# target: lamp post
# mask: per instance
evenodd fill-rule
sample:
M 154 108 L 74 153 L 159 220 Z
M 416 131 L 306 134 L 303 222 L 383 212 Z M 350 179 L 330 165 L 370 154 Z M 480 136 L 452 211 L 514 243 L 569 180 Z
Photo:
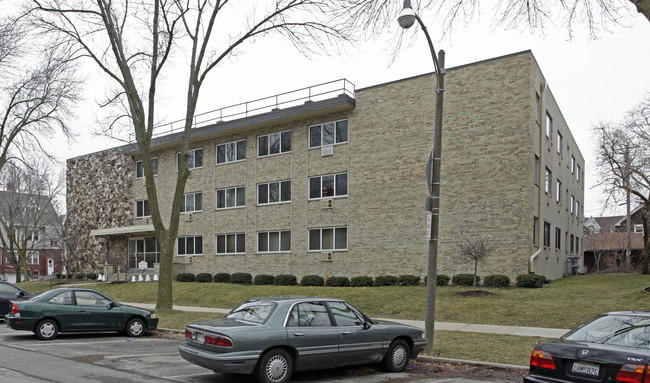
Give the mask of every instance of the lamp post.
M 429 186 L 429 196 L 426 202 L 427 209 L 431 212 L 428 221 L 430 226 L 427 231 L 429 243 L 428 251 L 427 290 L 425 330 L 427 342 L 427 352 L 432 352 L 434 347 L 434 337 L 435 315 L 437 267 L 438 235 L 439 222 L 440 190 L 441 149 L 443 108 L 444 76 L 446 72 L 444 66 L 445 52 L 442 50 L 436 55 L 431 39 L 424 24 L 418 15 L 412 9 L 410 0 L 404 0 L 403 8 L 398 19 L 399 25 L 403 28 L 408 29 L 417 21 L 422 29 L 428 42 L 436 73 L 437 85 L 435 90 L 436 96 L 435 107 L 433 149 L 426 170 Z

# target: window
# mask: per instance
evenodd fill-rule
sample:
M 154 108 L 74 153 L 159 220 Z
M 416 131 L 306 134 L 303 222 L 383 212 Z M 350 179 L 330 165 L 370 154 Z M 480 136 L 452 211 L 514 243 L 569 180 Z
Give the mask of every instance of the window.
M 557 180 L 556 181 L 557 185 L 556 190 L 556 201 L 559 203 L 561 203 L 562 193 L 562 185 L 561 181 Z
M 579 217 L 580 215 L 580 203 L 576 198 L 576 204 L 575 213 L 576 217 Z
M 310 127 L 310 142 L 309 147 L 314 148 L 322 146 L 348 142 L 348 120 L 339 120 L 341 121 L 330 122 L 322 124 L 316 125 Z
M 144 170 L 142 161 L 140 160 L 141 161 L 136 161 L 136 179 L 144 178 Z M 151 158 L 151 163 L 152 167 L 153 175 L 157 175 L 158 173 L 158 158 Z
M 539 234 L 539 221 L 538 217 L 534 217 L 533 228 L 533 243 L 534 245 L 538 245 L 539 243 L 538 232 Z
M 570 251 L 573 255 L 574 251 L 574 236 L 572 233 L 570 236 Z
M 570 208 L 571 214 L 574 214 L 575 212 L 575 197 L 572 195 L 571 194 L 570 201 Z
M 557 153 L 562 156 L 563 137 L 562 134 L 558 131 L 557 134 L 557 141 L 556 145 Z
M 268 232 L 258 232 L 258 243 L 257 248 L 259 253 L 268 253 L 287 252 L 291 251 L 291 231 L 270 231 Z
M 576 253 L 580 253 L 579 242 L 580 239 L 576 236 L 575 239 L 575 249 Z
M 546 168 L 545 169 L 545 189 L 546 194 L 551 195 L 552 179 L 552 173 L 550 169 Z
M 149 207 L 148 200 L 139 200 L 137 201 L 136 202 L 136 218 L 150 217 L 150 211 Z
M 540 94 L 536 92 L 536 120 L 538 124 L 541 124 L 542 109 L 541 100 Z
M 329 327 L 332 325 L 325 304 L 322 302 L 310 302 L 308 303 L 302 303 L 294 306 L 287 320 L 287 327 Z
M 188 169 L 191 170 L 197 168 L 202 168 L 203 149 L 195 149 L 193 150 L 188 150 L 187 153 Z M 177 155 L 177 165 L 181 164 L 180 163 L 180 155 L 181 155 L 180 151 Z
M 633 229 L 634 227 L 634 233 L 643 234 L 644 232 L 643 228 L 643 224 L 634 224 Z
M 570 166 L 571 174 L 573 174 L 575 173 L 576 165 L 576 161 L 574 156 L 572 156 Z
M 33 253 L 29 253 L 27 257 L 27 263 L 30 264 L 39 264 L 39 254 L 36 252 L 31 252 Z
M 552 126 L 553 122 L 552 118 L 548 112 L 547 110 L 546 115 L 546 137 L 550 139 L 551 139 L 552 135 Z
M 189 236 L 187 237 L 180 237 L 177 239 L 178 249 L 177 253 L 179 256 L 183 256 L 202 255 L 202 236 Z
M 576 165 L 576 181 L 580 182 L 580 175 L 581 169 L 579 165 Z
M 341 227 L 337 228 L 327 228 L 309 229 L 309 251 L 335 250 L 347 250 L 347 227 Z
M 188 213 L 202 211 L 202 192 L 198 192 L 196 193 L 187 193 L 183 195 L 183 199 L 181 205 L 181 213 Z
M 109 299 L 97 293 L 89 291 L 75 291 L 76 304 L 83 306 L 94 306 L 107 307 L 112 303 Z
M 64 291 L 54 296 L 48 300 L 48 303 L 54 304 L 65 305 L 72 305 L 73 303 L 72 291 Z
M 362 326 L 364 323 L 364 321 L 359 314 L 346 304 L 342 302 L 329 302 L 328 304 L 329 306 L 337 326 Z
M 245 206 L 245 187 L 241 186 L 243 187 L 238 187 L 216 190 L 216 209 L 225 209 L 230 208 L 241 207 Z
M 277 203 L 291 201 L 291 181 L 282 181 L 280 182 L 275 182 L 260 184 L 258 186 L 258 205 Z
M 544 247 L 550 247 L 550 242 L 551 244 L 550 237 L 551 227 L 550 223 L 546 222 L 544 222 Z
M 557 250 L 561 250 L 561 237 L 562 233 L 560 228 L 558 226 L 555 231 L 555 249 Z
M 539 185 L 540 174 L 541 168 L 541 163 L 540 158 L 536 155 L 535 154 L 534 173 L 535 177 L 534 182 L 536 185 Z
M 227 163 L 244 160 L 246 157 L 246 140 L 241 140 L 239 141 L 216 145 L 217 164 Z
M 34 231 L 32 233 L 31 240 L 34 241 L 38 241 L 39 239 L 39 234 L 38 229 L 34 229 Z
M 245 234 L 241 233 L 235 234 L 216 234 L 216 244 L 217 254 L 243 254 L 246 252 L 245 247 Z
M 342 174 L 318 176 L 309 178 L 309 199 L 316 199 L 330 197 L 346 196 L 348 193 L 348 177 L 347 173 L 340 173 Z
M 258 137 L 258 156 L 260 157 L 283 153 L 289 152 L 291 151 L 292 131 L 286 131 L 284 132 L 271 134 Z

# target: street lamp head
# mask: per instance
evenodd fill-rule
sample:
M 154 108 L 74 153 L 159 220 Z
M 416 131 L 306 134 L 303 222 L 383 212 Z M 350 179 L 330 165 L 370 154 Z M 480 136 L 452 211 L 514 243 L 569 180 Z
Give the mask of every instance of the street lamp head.
M 398 18 L 398 22 L 401 28 L 407 29 L 411 27 L 415 23 L 416 19 L 416 15 L 411 6 L 410 0 L 404 0 L 403 8 Z

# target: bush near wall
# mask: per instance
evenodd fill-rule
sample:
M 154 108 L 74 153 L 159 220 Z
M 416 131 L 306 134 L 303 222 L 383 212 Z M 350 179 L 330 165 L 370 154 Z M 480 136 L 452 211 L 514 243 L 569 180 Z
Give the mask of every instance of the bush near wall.
M 516 277 L 516 286 L 523 288 L 541 288 L 546 283 L 546 279 L 544 276 L 535 274 L 523 274 Z
M 253 283 L 256 285 L 272 285 L 274 281 L 274 276 L 265 274 L 259 274 L 254 277 Z
M 230 282 L 234 284 L 240 284 L 245 285 L 252 284 L 252 275 L 249 273 L 233 273 L 230 278 Z
M 176 276 L 176 280 L 179 282 L 194 282 L 196 281 L 196 277 L 194 274 L 190 273 L 180 273 Z
M 324 286 L 324 278 L 317 275 L 307 275 L 302 277 L 300 284 L 302 286 Z
M 459 286 L 469 286 L 469 287 L 473 286 L 474 282 L 474 274 L 457 274 L 452 277 L 452 284 Z M 476 275 L 476 286 L 480 286 L 480 277 Z
M 218 273 L 214 275 L 213 280 L 216 283 L 229 283 L 230 281 L 230 277 L 231 277 L 229 273 Z
M 437 274 L 436 277 L 436 285 L 439 286 L 447 286 L 449 283 L 451 279 L 451 277 L 445 274 Z
M 283 275 L 277 275 L 274 280 L 273 284 L 275 285 L 284 286 L 296 286 L 297 284 L 297 277 L 293 275 L 289 275 L 285 274 Z
M 511 283 L 511 281 L 509 277 L 505 275 L 490 275 L 485 277 L 483 285 L 485 287 L 494 287 L 499 288 L 506 287 L 510 287 Z
M 90 280 L 97 280 L 98 274 L 94 273 L 87 273 L 86 276 L 87 279 Z
M 212 274 L 208 273 L 200 273 L 196 275 L 196 281 L 199 282 L 204 283 L 209 282 L 213 282 L 213 278 Z
M 332 276 L 334 277 L 329 277 L 325 283 L 327 287 L 348 287 L 350 284 L 350 280 L 346 277 Z
M 86 274 L 84 273 L 78 273 L 74 275 L 74 278 L 77 280 L 82 280 L 86 278 Z
M 416 286 L 420 284 L 420 282 L 421 278 L 419 276 L 411 275 L 401 275 L 398 279 L 397 284 L 400 286 Z
M 373 277 L 365 276 L 357 276 L 350 279 L 350 286 L 355 287 L 370 287 L 374 286 L 374 282 L 372 278 Z
M 393 286 L 397 284 L 397 277 L 388 275 L 384 276 L 379 276 L 375 278 L 374 285 L 377 286 Z

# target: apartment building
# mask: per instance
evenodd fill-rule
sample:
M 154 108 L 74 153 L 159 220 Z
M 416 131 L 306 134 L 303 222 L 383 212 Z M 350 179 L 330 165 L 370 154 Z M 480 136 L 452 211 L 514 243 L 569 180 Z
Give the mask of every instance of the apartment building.
M 176 272 L 279 274 L 335 276 L 427 274 L 427 213 L 423 205 L 428 192 L 424 168 L 432 146 L 436 74 L 427 74 L 356 90 L 346 79 L 214 111 L 193 129 L 188 162 L 191 172 L 186 188 L 174 261 Z M 581 266 L 584 187 L 584 160 L 532 53 L 527 51 L 447 69 L 442 149 L 439 272 L 452 275 L 473 270 L 473 266 L 459 261 L 458 243 L 485 237 L 498 246 L 496 251 L 479 269 L 480 275 L 501 274 L 512 276 L 532 272 L 554 279 L 577 272 Z M 159 252 L 149 212 L 141 161 L 133 145 L 126 145 L 67 160 L 68 238 L 73 238 L 70 253 L 79 256 L 79 268 L 127 272 L 144 266 L 156 272 Z M 181 137 L 172 124 L 162 127 L 153 144 L 155 175 L 164 218 L 169 219 Z

